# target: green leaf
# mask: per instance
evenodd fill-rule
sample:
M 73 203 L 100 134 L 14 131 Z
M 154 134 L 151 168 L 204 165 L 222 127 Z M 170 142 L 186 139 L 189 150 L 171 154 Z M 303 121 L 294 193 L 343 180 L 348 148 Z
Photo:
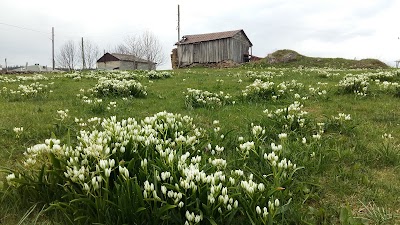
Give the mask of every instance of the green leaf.
M 206 217 L 211 224 L 214 225 L 218 225 L 212 218 L 208 217 Z
M 140 207 L 134 212 L 137 213 L 147 210 L 146 209 L 145 207 L 144 207 Z
M 61 169 L 61 164 L 59 159 L 55 157 L 57 156 L 53 155 L 55 154 L 50 152 L 49 154 L 52 164 L 53 165 L 55 169 Z
M 45 165 L 43 165 L 39 173 L 38 177 L 38 181 L 39 183 L 43 183 L 43 179 L 45 172 Z
M 163 206 L 158 210 L 160 214 L 162 214 L 167 211 L 171 209 L 175 208 L 178 206 L 174 205 L 167 204 Z
M 347 208 L 343 207 L 340 210 L 340 216 L 339 214 L 340 223 L 343 224 L 348 224 L 348 218 L 349 216 Z

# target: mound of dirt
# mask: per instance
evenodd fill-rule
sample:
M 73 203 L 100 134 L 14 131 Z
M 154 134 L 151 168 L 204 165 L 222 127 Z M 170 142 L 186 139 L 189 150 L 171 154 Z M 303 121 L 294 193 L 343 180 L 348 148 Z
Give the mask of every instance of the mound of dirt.
M 279 63 L 285 63 L 295 61 L 299 59 L 301 55 L 295 51 L 286 49 L 282 50 L 279 50 L 267 55 L 267 57 L 265 57 L 265 62 L 272 64 Z
M 287 49 L 278 50 L 268 55 L 260 61 L 253 63 L 261 64 L 267 67 L 270 66 L 295 67 L 328 67 L 332 68 L 355 69 L 374 69 L 389 68 L 389 66 L 377 59 L 369 59 L 355 60 L 339 58 L 324 58 L 310 57 L 302 55 L 295 51 Z
M 379 60 L 375 59 L 360 59 L 357 64 L 357 68 L 372 68 L 370 69 L 379 68 L 388 68 L 388 65 Z

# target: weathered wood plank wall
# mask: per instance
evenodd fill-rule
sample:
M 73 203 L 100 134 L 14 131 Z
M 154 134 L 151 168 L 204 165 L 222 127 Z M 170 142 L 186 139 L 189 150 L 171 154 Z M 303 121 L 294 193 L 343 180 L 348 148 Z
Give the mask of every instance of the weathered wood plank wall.
M 222 39 L 204 42 L 191 44 L 179 45 L 177 47 L 178 51 L 178 55 L 179 61 L 181 66 L 189 65 L 193 63 L 213 63 L 220 62 L 226 60 L 231 60 L 235 62 L 242 63 L 244 54 L 249 54 L 250 43 L 247 40 L 241 33 L 239 33 L 231 38 Z

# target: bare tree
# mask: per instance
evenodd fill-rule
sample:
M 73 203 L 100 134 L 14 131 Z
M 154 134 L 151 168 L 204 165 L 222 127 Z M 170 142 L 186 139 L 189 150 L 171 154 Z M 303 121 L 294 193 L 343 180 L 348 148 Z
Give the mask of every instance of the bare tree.
M 125 40 L 123 44 L 116 46 L 115 51 L 117 53 L 134 55 L 138 58 L 140 58 L 156 63 L 157 66 L 162 65 L 165 61 L 165 56 L 162 50 L 163 50 L 161 45 L 158 39 L 154 34 L 149 31 L 146 31 L 140 35 L 128 36 Z M 149 63 L 149 70 L 153 66 Z
M 141 49 L 144 59 L 156 63 L 157 67 L 165 63 L 165 56 L 163 52 L 163 50 L 158 38 L 151 32 L 149 31 L 145 31 L 140 37 Z
M 113 53 L 126 54 L 131 54 L 128 50 L 127 46 L 124 44 L 120 44 L 118 45 L 114 48 Z
M 67 69 L 72 70 L 75 68 L 76 52 L 76 48 L 74 42 L 71 40 L 68 41 L 62 45 L 56 57 L 57 61 L 57 62 L 61 68 L 69 68 Z
M 84 59 L 82 58 L 82 54 L 78 54 L 79 56 L 79 60 L 81 63 L 85 60 L 85 64 L 87 69 L 91 69 L 95 68 L 95 65 L 97 60 L 100 56 L 100 51 L 98 45 L 97 45 L 93 42 L 90 40 L 86 40 L 83 42 L 84 58 Z M 82 51 L 82 44 L 79 44 L 79 52 L 81 53 Z
M 140 58 L 144 57 L 143 56 L 143 44 L 141 39 L 140 36 L 134 35 L 132 36 L 128 36 L 125 40 L 125 46 L 126 48 L 129 53 L 130 54 Z

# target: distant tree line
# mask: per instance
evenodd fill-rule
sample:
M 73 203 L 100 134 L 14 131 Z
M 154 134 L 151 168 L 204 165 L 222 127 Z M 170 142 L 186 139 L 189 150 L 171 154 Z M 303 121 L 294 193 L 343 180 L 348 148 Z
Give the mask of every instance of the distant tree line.
M 99 48 L 99 46 L 90 40 L 83 41 L 83 46 L 81 41 L 75 43 L 73 40 L 69 40 L 62 45 L 56 55 L 56 61 L 59 67 L 65 69 L 72 70 L 76 69 L 79 65 L 83 66 L 83 60 L 85 63 L 85 69 L 92 69 L 96 68 L 96 61 L 100 58 L 101 54 Z M 127 36 L 123 44 L 117 44 L 110 53 L 116 53 L 133 55 L 139 58 L 153 62 L 158 66 L 159 66 L 165 63 L 166 58 L 163 52 L 162 46 L 158 38 L 150 31 L 146 31 L 138 35 Z M 82 54 L 82 46 L 83 48 L 83 54 Z

